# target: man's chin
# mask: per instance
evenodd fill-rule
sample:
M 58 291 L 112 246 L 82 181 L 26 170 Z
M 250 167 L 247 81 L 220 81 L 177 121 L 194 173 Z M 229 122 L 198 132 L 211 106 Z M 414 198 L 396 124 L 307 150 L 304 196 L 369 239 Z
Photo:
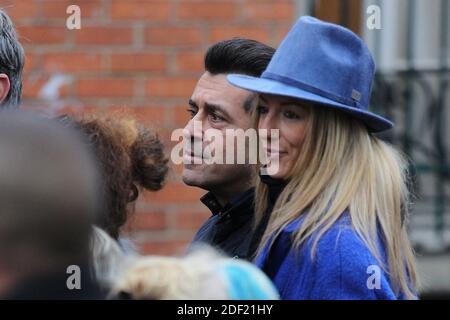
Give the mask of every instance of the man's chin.
M 186 185 L 198 187 L 202 187 L 202 171 L 199 165 L 195 165 L 189 164 L 188 165 L 184 165 L 182 175 L 182 179 L 183 181 Z

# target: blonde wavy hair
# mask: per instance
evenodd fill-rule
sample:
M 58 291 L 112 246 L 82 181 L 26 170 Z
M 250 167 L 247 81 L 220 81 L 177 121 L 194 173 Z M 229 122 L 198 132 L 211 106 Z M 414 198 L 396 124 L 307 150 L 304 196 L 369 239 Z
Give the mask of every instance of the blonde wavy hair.
M 311 255 L 313 260 L 318 242 L 327 230 L 348 210 L 353 228 L 367 246 L 389 275 L 394 290 L 398 293 L 402 290 L 409 299 L 416 298 L 414 293 L 418 286 L 418 282 L 413 251 L 407 235 L 405 219 L 408 217 L 409 193 L 407 188 L 408 164 L 403 155 L 392 146 L 368 132 L 362 123 L 339 111 L 324 107 L 313 106 L 308 106 L 309 112 L 305 138 L 299 157 L 291 170 L 289 182 L 275 203 L 268 225 L 256 254 L 257 257 L 266 245 L 272 246 L 274 240 L 287 225 L 301 215 L 305 215 L 303 225 L 293 233 L 294 245 L 298 247 L 310 238 L 314 240 Z M 267 186 L 258 178 L 256 188 L 255 211 L 257 224 L 261 219 L 267 207 L 268 195 Z M 387 265 L 383 264 L 377 243 L 379 233 L 386 247 Z M 259 117 L 256 111 L 254 117 L 254 125 L 258 123 Z

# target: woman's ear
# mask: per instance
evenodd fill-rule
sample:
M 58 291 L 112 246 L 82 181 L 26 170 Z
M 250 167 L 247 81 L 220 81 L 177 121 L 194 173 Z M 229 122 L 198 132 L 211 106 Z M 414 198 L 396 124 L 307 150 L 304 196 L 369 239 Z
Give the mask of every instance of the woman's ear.
M 3 73 L 1 73 L 0 76 L 0 103 L 2 103 L 7 96 L 9 92 L 10 88 L 10 83 L 9 79 L 7 75 Z

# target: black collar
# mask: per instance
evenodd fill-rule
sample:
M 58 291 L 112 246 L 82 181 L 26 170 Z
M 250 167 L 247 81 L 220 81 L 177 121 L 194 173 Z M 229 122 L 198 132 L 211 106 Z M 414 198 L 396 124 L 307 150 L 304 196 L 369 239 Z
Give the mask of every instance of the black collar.
M 268 189 L 269 205 L 274 207 L 274 205 L 277 200 L 279 196 L 287 185 L 287 181 L 280 179 L 273 178 L 268 175 L 260 175 L 261 182 L 268 186 Z
M 242 212 L 248 212 L 251 214 L 253 213 L 254 189 L 253 187 L 242 193 L 234 198 L 228 203 L 222 206 L 212 192 L 209 192 L 199 200 L 210 210 L 213 215 L 224 216 L 229 216 L 233 217 L 236 212 L 242 214 Z M 250 209 L 252 210 L 245 210 Z

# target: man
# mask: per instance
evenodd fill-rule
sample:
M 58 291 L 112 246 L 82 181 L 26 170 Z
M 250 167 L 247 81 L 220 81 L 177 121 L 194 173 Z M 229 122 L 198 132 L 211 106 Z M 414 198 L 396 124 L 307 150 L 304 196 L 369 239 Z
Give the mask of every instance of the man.
M 20 102 L 22 89 L 22 73 L 25 59 L 24 50 L 19 42 L 11 20 L 4 11 L 0 10 L 0 109 L 11 108 L 17 108 Z
M 184 149 L 185 158 L 195 161 L 184 161 L 183 180 L 187 185 L 198 187 L 210 191 L 200 199 L 211 211 L 212 215 L 199 230 L 194 238 L 193 243 L 203 242 L 214 246 L 232 257 L 249 258 L 249 247 L 253 229 L 254 171 L 254 165 L 248 164 L 205 164 L 203 154 L 199 155 L 196 149 L 199 144 L 203 151 L 209 144 L 203 133 L 210 128 L 222 134 L 224 142 L 226 131 L 239 129 L 246 130 L 252 127 L 251 118 L 251 112 L 256 106 L 258 100 L 256 95 L 230 85 L 226 78 L 227 74 L 234 73 L 255 76 L 259 76 L 265 70 L 275 51 L 273 48 L 253 40 L 241 39 L 232 39 L 217 43 L 210 47 L 205 56 L 205 72 L 199 80 L 189 101 L 189 110 L 192 118 L 185 127 L 186 138 L 191 140 L 191 149 Z M 236 152 L 235 148 L 227 150 L 225 145 L 223 154 Z M 201 130 L 194 129 L 197 124 L 201 124 Z
M 1 111 L 0 119 L 0 257 L 0 299 L 78 299 L 101 298 L 101 293 L 91 277 L 89 271 L 90 252 L 89 245 L 92 223 L 100 217 L 101 211 L 97 164 L 87 148 L 75 133 L 52 122 L 34 117 L 29 114 L 7 111 Z

